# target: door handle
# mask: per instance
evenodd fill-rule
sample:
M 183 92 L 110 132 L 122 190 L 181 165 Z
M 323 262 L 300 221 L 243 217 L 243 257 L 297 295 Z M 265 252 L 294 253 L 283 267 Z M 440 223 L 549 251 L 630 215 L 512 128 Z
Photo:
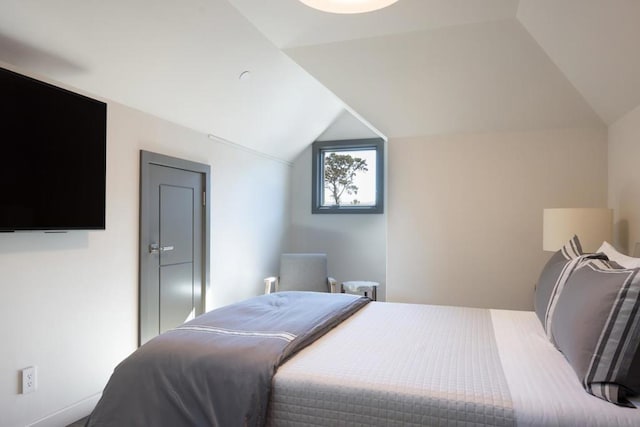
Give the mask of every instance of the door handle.
M 149 253 L 152 254 L 165 252 L 174 250 L 174 246 L 168 246 L 160 247 L 158 243 L 153 243 L 149 245 Z

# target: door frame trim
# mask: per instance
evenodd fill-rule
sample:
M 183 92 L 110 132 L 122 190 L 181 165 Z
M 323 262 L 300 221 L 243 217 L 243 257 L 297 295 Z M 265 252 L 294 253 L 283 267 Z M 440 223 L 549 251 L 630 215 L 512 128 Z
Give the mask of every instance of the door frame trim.
M 143 310 L 141 294 L 142 290 L 142 260 L 148 256 L 148 246 L 143 242 L 148 242 L 150 238 L 148 228 L 144 219 L 148 217 L 150 210 L 148 194 L 145 190 L 149 184 L 150 176 L 150 166 L 155 165 L 173 168 L 202 174 L 204 176 L 205 208 L 203 214 L 203 225 L 204 235 L 202 249 L 203 259 L 201 299 L 201 309 L 204 314 L 206 310 L 206 301 L 210 286 L 210 228 L 211 206 L 211 166 L 209 165 L 144 150 L 140 150 L 140 170 L 139 193 L 140 204 L 139 211 L 139 256 L 138 265 L 139 269 L 138 280 L 138 346 L 140 346 L 142 335 L 141 314 Z

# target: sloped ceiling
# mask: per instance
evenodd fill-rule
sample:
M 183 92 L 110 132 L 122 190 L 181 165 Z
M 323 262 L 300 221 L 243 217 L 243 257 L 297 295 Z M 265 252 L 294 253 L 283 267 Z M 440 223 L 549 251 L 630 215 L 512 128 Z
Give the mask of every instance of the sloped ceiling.
M 501 131 L 601 126 L 602 122 L 567 79 L 549 59 L 519 23 L 513 19 L 486 23 L 470 24 L 446 28 L 287 49 L 286 53 L 389 137 L 403 137 L 464 132 Z
M 102 96 L 183 125 L 285 160 L 291 160 L 343 113 L 345 104 L 272 44 L 225 0 L 109 0 L 1 0 L 0 5 L 0 60 L 27 72 L 47 77 L 98 96 Z M 241 81 L 238 76 L 245 70 L 251 70 L 251 78 Z
M 388 35 L 467 24 L 514 18 L 517 10 L 518 1 L 512 0 L 401 0 L 391 6 L 376 12 L 352 15 L 344 15 L 325 13 L 309 8 L 297 0 L 228 0 L 279 48 L 289 48 Z
M 568 78 L 604 121 L 609 125 L 640 104 L 640 1 L 633 0 L 520 0 L 517 17 L 558 67 Z
M 354 16 L 328 14 L 306 8 L 297 1 L 282 1 L 267 5 L 262 0 L 229 0 L 269 39 L 387 136 L 398 137 L 449 133 L 582 127 L 603 127 L 604 121 L 575 86 L 516 18 L 519 5 L 518 0 L 402 0 L 391 6 L 376 12 Z M 553 14 L 555 7 L 551 3 L 546 9 Z
M 378 129 L 390 137 L 459 132 L 575 127 L 603 127 L 640 103 L 639 14 L 640 2 L 625 0 L 402 0 L 383 10 L 361 15 L 333 15 L 310 9 L 296 0 L 1 0 L 0 5 L 0 61 L 65 84 L 113 100 L 284 160 L 291 160 L 321 134 L 323 138 Z M 239 81 L 238 77 L 243 70 L 251 70 L 251 78 Z M 356 122 L 364 116 L 364 127 Z

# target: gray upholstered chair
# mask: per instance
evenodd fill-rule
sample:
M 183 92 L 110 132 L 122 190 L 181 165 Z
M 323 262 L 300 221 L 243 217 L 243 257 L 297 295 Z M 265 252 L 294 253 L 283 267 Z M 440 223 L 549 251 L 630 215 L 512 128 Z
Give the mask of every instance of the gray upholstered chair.
M 282 254 L 280 262 L 280 277 L 269 277 L 265 279 L 265 293 L 271 293 L 273 287 L 274 292 L 283 291 L 307 291 L 326 292 L 337 293 L 337 283 L 334 278 L 328 277 L 327 260 L 327 254 L 296 253 L 294 254 Z

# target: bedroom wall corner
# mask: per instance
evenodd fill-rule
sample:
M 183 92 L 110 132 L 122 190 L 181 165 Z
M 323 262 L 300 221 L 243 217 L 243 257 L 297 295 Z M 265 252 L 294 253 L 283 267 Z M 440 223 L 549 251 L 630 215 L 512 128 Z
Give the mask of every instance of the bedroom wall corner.
M 614 244 L 626 254 L 634 255 L 635 245 L 640 242 L 640 168 L 638 164 L 640 157 L 640 105 L 609 126 L 608 133 L 608 204 L 614 211 Z
M 380 283 L 378 300 L 385 301 L 386 277 L 386 213 L 380 214 L 311 214 L 311 205 L 312 151 L 310 145 L 294 160 L 291 178 L 291 223 L 288 252 L 318 252 L 327 253 L 329 272 L 339 283 L 350 280 L 368 280 Z
M 533 307 L 533 291 L 541 269 L 550 254 L 542 252 L 542 210 L 551 207 L 605 207 L 607 202 L 607 150 L 606 131 L 605 127 L 593 129 L 577 129 L 459 134 L 455 135 L 395 139 L 389 140 L 388 257 L 387 301 L 529 310 Z
M 191 130 L 108 100 L 106 231 L 71 231 L 65 234 L 17 233 L 0 235 L 0 324 L 0 425 L 9 427 L 29 425 L 64 425 L 88 414 L 115 366 L 136 348 L 138 329 L 138 240 L 139 149 L 143 149 L 212 165 L 211 278 L 208 309 L 260 294 L 264 290 L 262 279 L 277 268 L 279 255 L 286 246 L 285 237 L 290 224 L 289 207 L 291 165 L 228 143 L 212 141 L 203 133 Z M 19 370 L 32 365 L 38 366 L 38 390 L 30 394 L 19 394 Z

